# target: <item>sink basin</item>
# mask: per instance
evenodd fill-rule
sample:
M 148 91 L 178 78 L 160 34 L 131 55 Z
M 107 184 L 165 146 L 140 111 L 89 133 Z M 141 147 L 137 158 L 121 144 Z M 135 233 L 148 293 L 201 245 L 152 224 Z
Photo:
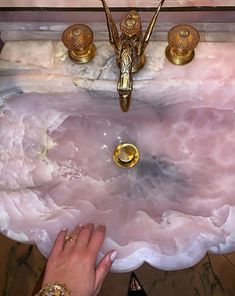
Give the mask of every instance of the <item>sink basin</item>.
M 58 231 L 66 226 L 71 229 L 79 223 L 90 222 L 107 225 L 107 237 L 101 250 L 100 256 L 111 249 L 116 249 L 119 255 L 112 268 L 113 271 L 122 272 L 135 269 L 145 262 L 155 267 L 167 270 L 186 268 L 198 262 L 207 252 L 222 253 L 235 251 L 235 189 L 234 184 L 235 162 L 235 118 L 234 114 L 235 72 L 233 55 L 234 43 L 201 42 L 193 62 L 183 67 L 174 66 L 165 59 L 164 52 L 167 43 L 152 43 L 148 49 L 153 53 L 144 69 L 135 76 L 135 86 L 131 111 L 127 114 L 120 111 L 116 89 L 117 70 L 113 70 L 112 51 L 105 42 L 97 46 L 98 52 L 109 55 L 107 63 L 102 66 L 102 71 L 91 71 L 95 64 L 74 67 L 69 60 L 62 66 L 64 48 L 58 55 L 57 64 L 49 68 L 50 60 L 38 66 L 34 57 L 28 57 L 36 64 L 26 65 L 24 58 L 27 54 L 14 57 L 10 68 L 7 56 L 10 50 L 10 42 L 3 51 L 0 66 L 2 73 L 0 88 L 2 101 L 0 120 L 0 188 L 0 222 L 1 232 L 9 237 L 22 242 L 36 244 L 44 255 L 48 256 Z M 140 162 L 132 169 L 120 168 L 113 162 L 113 151 L 118 144 L 127 142 L 136 145 L 140 153 Z M 102 64 L 102 59 L 97 58 L 96 63 Z M 76 71 L 82 71 L 82 79 Z M 50 44 L 44 44 L 48 51 Z

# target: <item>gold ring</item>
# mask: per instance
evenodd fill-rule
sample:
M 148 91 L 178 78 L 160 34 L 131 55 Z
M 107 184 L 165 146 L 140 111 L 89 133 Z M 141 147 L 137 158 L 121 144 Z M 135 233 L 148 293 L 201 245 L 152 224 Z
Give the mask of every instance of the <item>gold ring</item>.
M 75 240 L 76 242 L 77 238 L 77 235 L 69 234 L 71 235 L 66 235 L 65 239 L 65 243 L 69 241 L 71 241 Z

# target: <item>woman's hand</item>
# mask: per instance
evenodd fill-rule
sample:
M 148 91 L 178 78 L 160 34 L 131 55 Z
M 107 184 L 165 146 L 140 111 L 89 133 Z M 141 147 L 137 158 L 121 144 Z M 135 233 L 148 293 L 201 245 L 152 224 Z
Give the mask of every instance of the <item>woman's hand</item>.
M 100 224 L 95 231 L 93 224 L 88 224 L 84 227 L 78 225 L 73 232 L 68 235 L 67 230 L 61 231 L 58 235 L 51 253 L 48 259 L 45 274 L 43 281 L 43 285 L 58 282 L 67 286 L 71 292 L 71 296 L 94 296 L 98 294 L 101 288 L 102 284 L 110 269 L 113 262 L 117 255 L 117 251 L 111 251 L 104 256 L 96 268 L 96 262 L 98 253 L 104 241 L 106 228 Z

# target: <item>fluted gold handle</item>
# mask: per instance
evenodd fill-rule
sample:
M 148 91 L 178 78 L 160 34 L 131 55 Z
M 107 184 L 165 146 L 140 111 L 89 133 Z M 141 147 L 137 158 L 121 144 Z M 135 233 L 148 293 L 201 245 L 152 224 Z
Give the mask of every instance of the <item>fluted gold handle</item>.
M 188 63 L 193 59 L 195 54 L 194 50 L 197 46 L 200 40 L 200 36 L 197 30 L 193 27 L 189 25 L 177 25 L 170 30 L 168 34 L 168 41 L 169 45 L 166 49 L 166 56 L 171 63 L 178 65 L 183 65 Z
M 62 38 L 62 40 L 64 44 L 69 50 L 69 55 L 72 61 L 79 64 L 88 63 L 95 55 L 95 51 L 96 53 L 95 47 L 93 43 L 93 33 L 91 29 L 87 26 L 83 24 L 74 24 L 67 28 L 64 32 Z

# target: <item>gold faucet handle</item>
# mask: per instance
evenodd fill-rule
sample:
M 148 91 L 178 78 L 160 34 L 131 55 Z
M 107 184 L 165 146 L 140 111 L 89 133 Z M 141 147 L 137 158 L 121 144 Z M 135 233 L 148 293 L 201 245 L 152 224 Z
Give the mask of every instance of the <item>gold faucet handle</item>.
M 166 56 L 171 63 L 178 65 L 183 65 L 188 63 L 193 59 L 195 54 L 194 50 L 197 46 L 200 40 L 200 36 L 197 30 L 193 27 L 189 25 L 177 25 L 170 30 L 168 34 L 168 41 L 169 45 L 166 49 Z
M 67 28 L 64 32 L 62 38 L 62 40 L 64 44 L 69 50 L 69 55 L 72 61 L 79 64 L 88 63 L 95 55 L 96 50 L 94 45 L 93 42 L 93 33 L 91 29 L 87 26 L 83 24 L 74 24 Z

